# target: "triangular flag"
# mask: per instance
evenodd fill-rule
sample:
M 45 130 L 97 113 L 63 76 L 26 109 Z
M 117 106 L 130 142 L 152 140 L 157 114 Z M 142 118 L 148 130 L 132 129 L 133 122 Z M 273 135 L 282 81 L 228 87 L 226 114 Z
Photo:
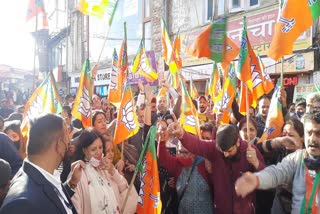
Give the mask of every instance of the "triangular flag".
M 62 112 L 61 98 L 60 99 L 53 74 L 50 72 L 46 78 L 41 84 L 35 91 L 30 98 L 27 103 L 25 107 L 24 115 L 23 120 L 21 124 L 21 131 L 23 136 L 27 136 L 29 129 L 29 121 L 41 114 L 50 113 L 56 113 L 58 114 Z
M 160 184 L 158 167 L 155 143 L 156 133 L 157 128 L 154 126 L 152 126 L 149 131 L 145 141 L 144 146 L 138 161 L 136 169 L 141 171 L 140 177 L 141 181 L 141 186 L 140 186 L 138 202 L 137 209 L 137 214 L 160 214 L 162 206 L 160 195 Z
M 92 109 L 91 109 L 92 91 L 91 77 L 90 68 L 90 64 L 89 59 L 86 59 L 86 60 L 83 65 L 81 73 L 79 86 L 74 104 L 72 110 L 72 114 L 73 116 L 81 121 L 84 128 L 86 128 L 92 126 Z
M 240 89 L 239 106 L 239 111 L 242 115 L 246 115 L 247 114 L 246 103 L 248 99 L 248 106 L 253 106 L 253 101 L 254 99 L 252 93 L 248 90 L 246 85 L 242 82 L 241 83 Z
M 118 144 L 129 138 L 137 133 L 139 129 L 139 124 L 135 109 L 134 102 L 130 85 L 128 81 L 127 80 L 124 90 L 119 110 L 117 120 L 118 122 L 115 131 L 113 143 Z
M 270 93 L 273 90 L 274 86 L 274 85 L 271 78 L 270 79 L 270 75 L 266 72 L 265 67 L 262 61 L 260 56 L 259 55 L 257 56 L 259 61 L 260 67 L 262 70 L 262 77 L 264 90 L 266 94 Z
M 143 40 L 141 40 L 139 48 L 133 62 L 131 70 L 132 73 L 141 75 L 145 77 L 147 81 L 152 82 L 153 82 L 158 79 L 158 75 L 153 69 L 151 65 L 147 56 L 146 55 L 144 47 Z
M 220 92 L 222 88 L 221 85 L 220 77 L 220 73 L 217 67 L 217 64 L 215 63 L 214 62 L 213 69 L 210 79 L 210 87 L 211 97 L 212 101 Z
M 239 53 L 240 50 L 238 46 L 228 37 L 226 37 L 225 44 L 225 48 L 223 56 L 223 63 L 229 65 L 231 61 L 232 61 L 236 58 Z
M 121 46 L 119 56 L 119 62 L 118 60 L 119 65 L 121 80 L 122 83 L 125 83 L 127 73 L 126 75 L 126 72 L 128 67 L 128 63 L 127 46 L 127 35 L 126 26 L 126 22 L 124 22 L 124 39 Z
M 302 33 L 312 26 L 313 22 L 320 14 L 320 0 L 303 0 L 305 1 L 297 0 L 281 0 L 280 3 L 279 13 L 279 17 L 275 25 L 275 30 L 273 38 L 268 53 L 269 57 L 277 61 L 282 57 L 287 54 L 291 54 L 293 50 L 293 44 Z
M 116 106 L 118 108 L 120 104 L 121 100 L 122 88 L 122 84 L 120 76 L 120 73 L 118 65 L 118 56 L 116 50 L 114 49 L 112 60 L 112 65 L 111 76 L 110 80 L 108 98 L 109 102 Z

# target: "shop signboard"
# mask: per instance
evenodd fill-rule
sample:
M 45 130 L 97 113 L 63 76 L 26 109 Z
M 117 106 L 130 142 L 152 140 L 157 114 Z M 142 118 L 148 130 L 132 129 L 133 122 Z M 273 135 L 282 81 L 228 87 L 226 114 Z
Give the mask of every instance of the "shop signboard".
M 308 94 L 312 93 L 313 92 L 320 92 L 320 84 L 313 83 L 311 84 L 304 84 L 296 85 L 294 91 L 293 102 L 295 102 L 297 98 L 306 98 Z

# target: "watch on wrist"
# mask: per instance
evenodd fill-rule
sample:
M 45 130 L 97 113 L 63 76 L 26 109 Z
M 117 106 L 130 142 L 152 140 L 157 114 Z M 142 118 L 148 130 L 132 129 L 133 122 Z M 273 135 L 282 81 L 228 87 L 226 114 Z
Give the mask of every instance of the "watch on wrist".
M 72 190 L 73 190 L 77 188 L 77 184 L 74 184 L 69 181 L 67 184 Z

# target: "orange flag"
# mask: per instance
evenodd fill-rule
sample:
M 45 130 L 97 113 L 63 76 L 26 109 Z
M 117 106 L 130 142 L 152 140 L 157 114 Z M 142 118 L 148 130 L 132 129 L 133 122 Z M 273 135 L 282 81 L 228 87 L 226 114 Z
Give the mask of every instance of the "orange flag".
M 239 56 L 239 60 L 237 72 L 237 75 L 240 80 L 245 83 L 250 91 L 252 91 L 252 79 L 251 74 L 250 57 L 249 50 L 250 44 L 247 33 L 246 17 L 244 17 L 243 20 L 243 29 L 241 43 L 240 51 Z
M 246 115 L 247 112 L 246 107 L 246 97 L 248 97 L 248 102 L 249 102 L 248 106 L 251 106 L 256 107 L 254 106 L 253 105 L 253 101 L 254 99 L 252 93 L 248 90 L 246 85 L 242 82 L 241 83 L 240 91 L 239 104 L 239 111 L 242 115 Z
M 252 99 L 253 97 L 252 103 L 252 107 L 256 107 L 258 99 L 265 94 L 268 94 L 273 88 L 273 84 L 268 74 L 263 70 L 262 65 L 258 58 L 254 52 L 250 45 L 247 47 L 249 48 L 250 64 L 251 68 L 252 84 L 253 89 L 252 92 Z
M 282 112 L 282 105 L 277 95 L 280 89 L 281 83 L 279 78 L 272 97 L 268 114 L 266 121 L 265 129 L 259 141 L 259 142 L 263 142 L 264 140 L 271 139 L 282 136 L 282 127 L 284 123 L 284 120 Z
M 91 79 L 90 68 L 90 64 L 89 59 L 86 59 L 86 60 L 82 68 L 79 86 L 75 101 L 72 110 L 72 114 L 73 116 L 81 121 L 84 128 L 86 128 L 92 126 L 92 112 L 91 108 L 92 92 Z
M 211 99 L 212 99 L 217 96 L 220 92 L 222 87 L 221 84 L 220 77 L 220 73 L 217 67 L 216 63 L 214 63 L 213 69 L 210 79 L 210 90 L 208 90 L 212 93 L 211 95 Z
M 227 19 L 223 17 L 215 21 L 207 26 L 187 49 L 187 53 L 191 55 L 192 56 L 199 58 L 204 57 L 208 58 L 218 63 L 223 61 L 223 52 L 225 44 L 226 34 Z
M 130 85 L 127 80 L 126 85 L 123 94 L 118 114 L 117 120 L 118 122 L 115 131 L 113 144 L 118 144 L 129 138 L 137 133 L 139 129 L 139 124 L 134 105 L 134 102 Z
M 138 161 L 136 170 L 140 170 L 141 172 L 140 176 L 141 180 L 141 187 L 140 187 L 138 203 L 137 208 L 137 214 L 160 214 L 162 206 L 160 195 L 160 185 L 157 160 L 156 150 L 155 146 L 156 130 L 157 130 L 155 126 L 152 126 L 149 131 L 147 137 L 145 141 L 144 146 Z
M 196 110 L 194 105 L 189 94 L 183 81 L 180 82 L 181 86 L 181 90 L 182 96 L 181 107 L 180 124 L 184 129 L 186 131 L 195 135 L 201 136 L 200 135 L 200 127 L 198 117 L 198 111 Z
M 35 26 L 37 21 L 37 29 L 36 30 L 47 28 L 48 28 L 48 21 L 44 5 L 43 0 L 30 0 L 28 6 L 27 12 L 26 19 L 27 22 L 31 22 L 35 24 Z M 39 19 L 39 15 L 40 17 L 42 19 Z M 39 20 L 36 21 L 36 18 L 37 19 Z M 33 31 L 36 29 L 32 29 Z M 33 21 L 30 20 L 34 19 L 33 20 Z M 30 28 L 31 30 L 31 25 Z M 35 28 L 34 26 L 33 28 Z
M 121 100 L 122 88 L 122 78 L 120 77 L 120 73 L 118 65 L 118 56 L 116 50 L 114 49 L 112 61 L 112 65 L 111 76 L 110 80 L 108 98 L 109 102 L 110 102 L 118 108 Z
M 266 94 L 270 93 L 273 90 L 274 86 L 272 81 L 269 75 L 265 70 L 265 67 L 259 55 L 257 56 L 259 61 L 260 67 L 262 71 L 262 77 L 264 90 Z
M 162 52 L 162 56 L 167 65 L 171 64 L 170 63 L 170 61 L 172 54 L 172 47 L 170 38 L 168 33 L 167 26 L 164 19 L 162 17 L 161 20 L 161 34 Z
M 225 48 L 223 56 L 223 63 L 229 65 L 231 61 L 235 59 L 239 53 L 240 50 L 238 46 L 228 37 L 226 37 L 225 44 Z
M 227 78 L 224 83 L 223 90 L 221 90 L 219 94 L 214 101 L 215 103 L 213 111 L 216 112 L 223 110 L 223 114 L 221 122 L 222 124 L 226 124 L 230 122 L 230 113 L 232 110 L 232 104 L 235 97 L 237 85 L 237 80 L 235 71 L 234 67 L 231 63 L 227 74 Z
M 170 71 L 174 74 L 179 70 L 181 69 L 182 65 L 182 61 L 180 53 L 181 47 L 181 45 L 180 34 L 178 34 L 175 39 L 173 45 L 173 47 L 171 57 L 169 64 Z
M 286 0 L 284 1 L 280 1 L 279 15 L 279 19 L 275 25 L 275 30 L 271 45 L 268 53 L 269 57 L 277 61 L 283 56 L 292 53 L 294 43 L 301 34 L 302 33 L 312 26 L 313 22 L 320 14 L 320 1 L 308 0 Z
M 190 80 L 190 97 L 193 99 L 195 99 L 199 97 L 199 94 L 193 82 L 192 77 Z
M 126 72 L 128 67 L 128 63 L 127 46 L 127 36 L 126 25 L 126 21 L 124 24 L 124 39 L 120 48 L 119 58 L 118 65 L 118 66 L 120 70 L 120 75 L 122 86 L 123 88 L 123 83 L 125 83 L 127 73 L 126 75 Z

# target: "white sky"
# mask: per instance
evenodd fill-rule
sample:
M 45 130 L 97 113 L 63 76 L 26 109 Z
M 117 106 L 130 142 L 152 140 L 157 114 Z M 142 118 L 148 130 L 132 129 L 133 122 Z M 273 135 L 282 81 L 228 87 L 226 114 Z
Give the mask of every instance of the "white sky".
M 0 9 L 0 26 L 1 30 L 0 37 L 0 64 L 4 64 L 18 68 L 30 70 L 34 69 L 33 68 L 33 57 L 34 41 L 30 33 L 27 31 L 25 19 L 29 0 L 3 0 Z

